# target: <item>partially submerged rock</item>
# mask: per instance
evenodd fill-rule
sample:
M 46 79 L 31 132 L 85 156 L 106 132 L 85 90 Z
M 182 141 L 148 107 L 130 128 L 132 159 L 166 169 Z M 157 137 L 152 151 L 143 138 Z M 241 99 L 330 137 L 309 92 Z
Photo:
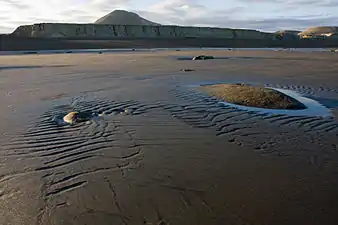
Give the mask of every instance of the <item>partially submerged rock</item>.
M 81 112 L 74 111 L 70 112 L 66 115 L 63 117 L 63 121 L 66 123 L 72 124 L 76 123 L 83 122 L 90 120 L 93 116 L 93 114 L 88 112 Z
M 202 55 L 198 55 L 200 56 L 196 56 L 191 60 L 205 60 L 214 59 L 214 56 Z
M 192 69 L 186 68 L 187 69 L 182 69 L 179 71 L 184 72 L 192 72 L 196 70 Z
M 219 99 L 230 103 L 239 105 L 255 107 L 273 109 L 290 109 L 294 110 L 305 109 L 306 107 L 304 104 L 289 96 L 276 90 L 262 87 L 259 87 L 242 84 L 218 84 L 214 85 L 210 85 L 202 86 L 201 89 L 202 91 Z

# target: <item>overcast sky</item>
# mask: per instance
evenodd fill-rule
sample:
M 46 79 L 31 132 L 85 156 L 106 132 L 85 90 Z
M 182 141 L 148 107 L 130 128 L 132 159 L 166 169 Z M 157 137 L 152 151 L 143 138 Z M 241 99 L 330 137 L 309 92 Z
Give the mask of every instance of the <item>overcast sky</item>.
M 163 24 L 209 26 L 256 29 L 266 31 L 273 31 L 285 29 L 302 30 L 310 26 L 338 26 L 338 0 L 0 0 L 0 33 L 7 33 L 11 32 L 20 25 L 27 24 L 47 22 L 90 23 L 110 12 L 116 9 L 123 9 L 135 12 L 149 20 Z

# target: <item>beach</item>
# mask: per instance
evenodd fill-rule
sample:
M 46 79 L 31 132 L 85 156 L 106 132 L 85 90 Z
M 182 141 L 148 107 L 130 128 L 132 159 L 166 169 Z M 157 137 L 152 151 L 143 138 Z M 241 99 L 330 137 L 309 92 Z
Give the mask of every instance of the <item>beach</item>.
M 77 49 L 114 49 L 137 48 L 199 48 L 203 47 L 216 48 L 293 48 L 338 48 L 337 40 L 298 40 L 292 41 L 284 40 L 244 39 L 239 38 L 235 39 L 213 38 L 202 38 L 186 37 L 168 38 L 164 37 L 160 38 L 134 38 L 130 37 L 116 38 L 100 38 L 94 39 L 89 37 L 67 38 L 54 38 L 50 37 L 46 38 L 32 37 L 18 37 L 11 35 L 0 35 L 0 51 L 23 51 L 54 50 Z
M 0 155 L 0 224 L 30 225 L 79 224 L 152 224 L 156 225 L 217 224 L 275 224 L 308 224 L 337 224 L 338 192 L 337 169 L 338 157 L 338 54 L 329 52 L 236 50 L 187 50 L 139 51 L 105 53 L 10 55 L 0 55 L 0 98 L 2 105 L 0 113 Z M 199 85 L 216 83 L 244 83 L 294 91 L 317 102 L 329 110 L 330 115 L 308 116 L 280 115 L 247 111 L 227 106 L 199 91 Z M 98 116 L 86 122 L 72 125 L 60 125 L 54 120 L 73 110 L 90 112 Z M 196 61 L 188 60 L 196 55 L 213 55 L 216 59 Z

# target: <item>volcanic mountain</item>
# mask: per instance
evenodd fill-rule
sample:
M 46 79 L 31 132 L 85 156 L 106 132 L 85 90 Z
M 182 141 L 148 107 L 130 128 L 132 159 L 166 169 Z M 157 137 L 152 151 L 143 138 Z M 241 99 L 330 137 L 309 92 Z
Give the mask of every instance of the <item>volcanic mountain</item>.
M 156 26 L 160 25 L 160 24 L 153 22 L 141 17 L 135 13 L 123 10 L 116 10 L 112 12 L 95 21 L 96 24 L 105 24 L 124 25 L 151 25 Z

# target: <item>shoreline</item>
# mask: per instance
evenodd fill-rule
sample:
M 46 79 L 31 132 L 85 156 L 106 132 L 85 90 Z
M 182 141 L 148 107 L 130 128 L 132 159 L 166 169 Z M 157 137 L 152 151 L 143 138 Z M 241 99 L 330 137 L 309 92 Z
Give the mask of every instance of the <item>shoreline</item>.
M 310 40 L 288 41 L 258 40 L 250 39 L 232 39 L 210 38 L 147 38 L 140 39 L 142 38 L 134 39 L 130 38 L 120 39 L 71 39 L 49 38 L 33 38 L 15 37 L 7 35 L 0 35 L 0 52 L 5 51 L 16 51 L 49 50 L 81 49 L 115 49 L 138 48 L 203 48 L 201 47 L 210 48 L 334 48 L 338 47 L 338 41 L 314 41 Z
M 328 48 L 296 48 L 292 49 L 276 48 L 221 48 L 207 48 L 201 47 L 203 48 L 127 48 L 105 49 L 73 49 L 51 50 L 32 50 L 4 51 L 0 51 L 0 56 L 21 55 L 33 55 L 40 54 L 38 55 L 55 54 L 96 54 L 101 53 L 99 54 L 120 53 L 133 53 L 131 52 L 138 53 L 144 52 L 175 51 L 233 51 L 273 51 L 290 52 L 288 51 L 295 52 L 328 52 L 329 54 Z

